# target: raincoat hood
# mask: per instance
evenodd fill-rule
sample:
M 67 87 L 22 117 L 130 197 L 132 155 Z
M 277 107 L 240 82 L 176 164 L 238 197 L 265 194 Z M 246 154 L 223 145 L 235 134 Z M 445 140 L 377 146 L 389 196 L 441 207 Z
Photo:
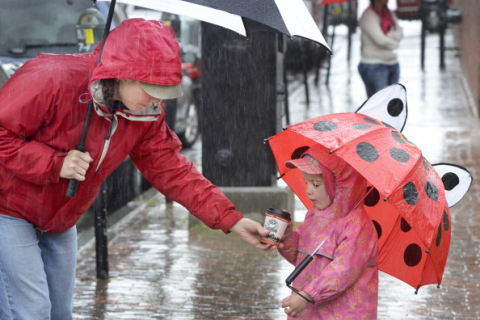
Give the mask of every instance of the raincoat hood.
M 334 154 L 332 154 L 321 145 L 317 145 L 306 151 L 303 155 L 308 155 L 316 159 L 319 163 L 321 167 L 326 188 L 328 194 L 330 198 L 332 193 L 334 194 L 332 204 L 323 211 L 328 211 L 333 216 L 343 216 L 347 214 L 359 204 L 365 195 L 367 188 L 367 180 L 346 162 Z
M 166 86 L 175 86 L 180 84 L 182 76 L 181 65 L 181 54 L 177 39 L 172 29 L 163 22 L 136 18 L 126 20 L 110 32 L 107 38 L 101 54 L 100 62 L 94 69 L 91 76 L 89 90 L 93 83 L 101 79 L 132 79 L 147 83 Z M 93 54 L 96 64 L 101 48 L 101 44 L 98 44 Z

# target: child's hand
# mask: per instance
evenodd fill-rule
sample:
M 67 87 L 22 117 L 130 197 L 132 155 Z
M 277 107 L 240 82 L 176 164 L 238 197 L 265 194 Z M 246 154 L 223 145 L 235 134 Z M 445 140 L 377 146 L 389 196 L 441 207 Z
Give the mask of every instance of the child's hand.
M 278 248 L 281 249 L 285 248 L 284 247 L 283 241 L 287 240 L 291 235 L 293 231 L 294 223 L 291 221 L 290 221 L 281 240 L 278 244 Z
M 285 308 L 285 313 L 290 317 L 297 318 L 304 310 L 307 307 L 308 303 L 306 300 L 297 294 L 293 292 L 290 296 L 282 300 L 282 308 Z M 310 295 L 306 293 L 303 291 L 301 291 L 300 294 L 307 298 L 311 301 L 313 301 L 313 300 Z

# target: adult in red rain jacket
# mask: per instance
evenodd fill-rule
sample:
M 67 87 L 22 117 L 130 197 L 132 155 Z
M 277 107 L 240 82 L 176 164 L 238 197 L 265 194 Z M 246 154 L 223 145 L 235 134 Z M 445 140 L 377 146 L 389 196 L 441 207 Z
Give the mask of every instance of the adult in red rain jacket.
M 164 114 L 159 106 L 162 99 L 176 98 L 181 95 L 181 69 L 180 50 L 173 31 L 162 22 L 130 18 L 109 33 L 98 65 L 99 46 L 93 54 L 59 55 L 42 54 L 24 64 L 0 90 L 0 319 L 52 319 L 67 320 L 72 318 L 77 241 L 75 224 L 83 213 L 92 205 L 103 181 L 129 156 L 149 182 L 165 196 L 180 203 L 212 229 L 220 229 L 226 233 L 232 231 L 244 241 L 261 249 L 270 248 L 260 243 L 260 237 L 268 234 L 259 223 L 244 218 L 218 188 L 208 181 L 180 154 L 181 143 L 174 133 L 166 126 Z M 83 153 L 74 149 L 80 140 L 89 99 L 95 101 L 85 143 L 88 152 Z M 80 181 L 75 198 L 65 197 L 68 183 L 72 178 Z

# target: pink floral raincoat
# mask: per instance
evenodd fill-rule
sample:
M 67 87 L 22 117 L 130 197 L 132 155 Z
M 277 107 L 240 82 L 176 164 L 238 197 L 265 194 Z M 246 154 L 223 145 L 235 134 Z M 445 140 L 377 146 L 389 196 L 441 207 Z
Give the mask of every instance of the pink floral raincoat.
M 345 162 L 336 156 L 318 148 L 313 148 L 306 152 L 321 162 L 323 171 L 330 170 L 333 174 L 335 189 L 333 203 L 327 208 L 323 210 L 315 208 L 308 212 L 302 225 L 295 229 L 290 237 L 284 241 L 285 247 L 278 252 L 292 264 L 297 265 L 326 238 L 325 242 L 315 255 L 313 260 L 293 282 L 293 287 L 299 290 L 307 292 L 314 300 L 314 304 L 309 304 L 302 314 L 297 319 L 333 319 L 337 320 L 350 319 L 377 319 L 378 277 L 377 257 L 378 258 L 377 236 L 374 225 L 363 208 L 363 200 L 367 187 L 367 182 L 358 172 Z

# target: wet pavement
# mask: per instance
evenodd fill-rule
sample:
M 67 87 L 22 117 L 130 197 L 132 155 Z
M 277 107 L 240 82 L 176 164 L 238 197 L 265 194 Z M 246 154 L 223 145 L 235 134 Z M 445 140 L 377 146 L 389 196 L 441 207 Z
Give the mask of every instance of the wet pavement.
M 108 231 L 110 278 L 106 280 L 96 280 L 94 244 L 92 240 L 80 248 L 79 253 L 74 311 L 75 319 L 173 319 L 177 320 L 198 319 L 251 319 L 278 320 L 287 318 L 280 307 L 280 300 L 290 294 L 284 280 L 294 268 L 273 252 L 264 252 L 244 244 L 234 236 L 202 227 L 188 228 L 188 212 L 179 205 L 167 205 L 163 196 L 151 191 L 129 205 L 133 211 Z M 401 73 L 400 82 L 406 86 L 409 111 L 408 119 L 403 133 L 423 150 L 425 156 L 431 163 L 448 162 L 466 167 L 474 177 L 474 182 L 467 196 L 452 209 L 452 236 L 450 252 L 441 288 L 433 285 L 422 287 L 416 295 L 413 288 L 386 274 L 380 273 L 378 319 L 480 319 L 480 220 L 477 213 L 479 185 L 476 178 L 480 165 L 480 121 L 468 91 L 454 49 L 446 52 L 446 67 L 444 71 L 439 69 L 438 35 L 428 35 L 427 40 L 425 71 L 420 70 L 420 23 L 402 21 L 405 31 L 405 38 L 399 50 Z M 319 85 L 315 88 L 313 71 L 308 77 L 310 104 L 306 104 L 301 75 L 289 75 L 289 98 L 292 124 L 323 114 L 356 110 L 366 98 L 363 84 L 357 71 L 359 56 L 359 32 L 354 34 L 350 62 L 347 61 L 346 30 L 337 27 L 328 87 L 325 83 L 325 70 L 322 70 Z M 192 149 L 184 152 L 200 168 L 201 142 Z M 296 220 L 300 222 L 305 210 L 297 200 Z M 445 45 L 450 48 L 454 46 L 452 34 L 448 32 Z

